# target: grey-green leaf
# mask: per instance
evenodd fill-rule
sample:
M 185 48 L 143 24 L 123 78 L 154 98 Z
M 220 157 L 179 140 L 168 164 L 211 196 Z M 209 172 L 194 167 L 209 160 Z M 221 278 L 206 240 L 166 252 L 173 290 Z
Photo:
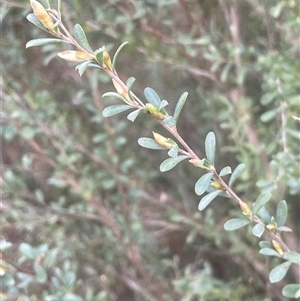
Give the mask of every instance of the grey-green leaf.
M 190 157 L 185 155 L 181 155 L 173 158 L 169 158 L 162 162 L 160 166 L 160 170 L 161 172 L 165 172 L 170 170 L 174 167 L 180 162 Z
M 30 14 L 26 16 L 27 20 L 36 26 L 45 31 L 48 32 L 48 31 L 36 17 L 33 13 Z
M 178 156 L 178 154 L 179 148 L 177 144 L 176 144 L 168 151 L 168 155 L 173 158 Z
M 115 97 L 125 102 L 126 102 L 126 99 L 121 95 L 115 92 L 106 92 L 108 93 L 104 93 L 102 96 L 102 98 L 107 97 Z
M 73 32 L 75 40 L 77 41 L 80 46 L 90 53 L 93 53 L 93 51 L 89 44 L 89 43 L 86 37 L 85 33 L 83 29 L 80 24 L 75 24 L 74 29 L 73 27 Z
M 198 205 L 198 210 L 200 211 L 204 210 L 216 197 L 223 191 L 218 190 L 216 191 L 210 192 L 210 193 L 203 197 L 200 201 Z
M 271 217 L 269 213 L 268 212 L 265 207 L 263 207 L 259 209 L 257 213 L 258 216 L 259 214 L 259 216 L 264 222 L 268 224 L 269 223 L 271 222 Z
M 85 61 L 81 63 L 74 68 L 78 71 L 78 72 L 81 77 L 84 73 L 86 69 L 91 63 L 90 61 Z
M 221 177 L 229 174 L 232 173 L 231 167 L 227 166 L 225 167 L 221 170 L 219 174 Z
M 168 125 L 169 126 L 174 126 L 176 123 L 176 121 L 174 117 L 173 116 L 169 116 L 164 119 L 163 120 L 164 124 Z
M 159 110 L 163 109 L 164 108 L 169 104 L 167 100 L 162 100 L 160 105 Z
M 131 106 L 127 105 L 112 105 L 105 108 L 102 113 L 103 117 L 109 117 L 115 115 L 132 108 Z
M 158 95 L 155 90 L 149 87 L 148 87 L 144 89 L 144 93 L 145 97 L 146 98 L 148 102 L 152 104 L 158 108 L 159 108 L 161 104 L 161 100 L 159 96 Z
M 199 178 L 195 185 L 195 193 L 198 195 L 202 195 L 207 189 L 210 185 L 211 179 L 213 175 L 212 173 L 207 173 L 205 174 Z
M 290 298 L 300 298 L 300 284 L 289 284 L 285 286 L 284 286 L 282 290 L 283 297 L 284 296 Z
M 244 170 L 246 165 L 243 163 L 240 164 L 235 168 L 230 177 L 229 182 L 229 186 L 231 187 L 234 183 L 238 177 L 240 173 Z
M 36 39 L 28 41 L 26 44 L 26 48 L 28 48 L 38 46 L 44 45 L 50 43 L 56 43 L 63 42 L 68 43 L 68 42 L 61 39 L 47 38 L 39 38 L 41 39 Z
M 205 147 L 206 157 L 209 162 L 213 167 L 214 164 L 215 155 L 216 143 L 216 138 L 214 133 L 213 132 L 209 132 L 206 137 L 205 142 Z
M 262 248 L 259 252 L 260 254 L 268 256 L 275 256 L 280 257 L 280 256 L 277 251 L 271 248 L 265 247 L 267 248 Z
M 263 248 L 272 248 L 272 246 L 271 242 L 267 241 L 260 241 L 259 244 L 260 247 Z
M 287 204 L 285 200 L 283 200 L 278 204 L 276 214 L 276 220 L 278 227 L 280 227 L 284 226 L 287 216 Z
M 268 193 L 263 193 L 259 195 L 255 202 L 252 205 L 252 213 L 255 215 L 270 199 L 272 195 L 270 194 L 272 193 L 266 192 Z
M 260 223 L 257 223 L 253 228 L 252 230 L 252 234 L 260 238 L 261 237 L 265 230 L 265 228 L 264 224 Z
M 251 223 L 251 221 L 247 219 L 238 218 L 234 218 L 229 220 L 224 224 L 224 229 L 228 231 L 232 231 L 238 229 L 247 225 L 250 223 Z
M 37 255 L 36 252 L 32 246 L 26 243 L 21 243 L 19 246 L 19 248 L 20 252 L 26 256 L 31 259 L 35 259 Z
M 165 150 L 165 148 L 158 144 L 154 139 L 145 137 L 143 137 L 138 139 L 138 144 L 143 147 L 145 148 L 159 150 Z
M 289 262 L 296 263 L 300 263 L 300 254 L 297 252 L 292 251 L 288 252 L 285 252 L 283 256 L 283 258 L 289 261 Z
M 125 45 L 129 43 L 126 41 L 124 42 L 119 46 L 114 55 L 112 63 L 113 69 L 115 69 L 115 66 L 117 58 L 120 52 Z
M 174 112 L 174 117 L 176 122 L 175 123 L 179 122 L 178 121 L 179 116 L 186 101 L 188 94 L 187 92 L 184 92 L 180 97 L 176 105 Z
M 287 272 L 291 264 L 291 262 L 285 262 L 277 266 L 273 269 L 271 271 L 269 275 L 269 279 L 271 283 L 275 283 L 278 282 L 283 279 Z
M 131 78 L 128 78 L 126 82 L 126 86 L 129 91 L 131 90 L 132 86 L 136 79 L 133 77 L 129 77 Z
M 134 122 L 137 117 L 143 109 L 139 108 L 141 109 L 138 109 L 130 113 L 127 117 L 127 119 L 133 122 Z

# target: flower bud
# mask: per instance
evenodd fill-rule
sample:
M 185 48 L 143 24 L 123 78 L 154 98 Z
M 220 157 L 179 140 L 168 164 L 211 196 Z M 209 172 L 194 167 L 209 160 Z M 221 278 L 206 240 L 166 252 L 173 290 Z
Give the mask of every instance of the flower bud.
M 284 252 L 282 247 L 278 241 L 274 240 L 272 240 L 272 244 L 275 250 L 278 252 L 280 256 L 283 256 Z
M 266 225 L 266 228 L 271 231 L 276 229 L 277 227 L 278 226 L 274 223 L 270 223 Z
M 112 79 L 113 84 L 116 89 L 118 93 L 124 97 L 126 101 L 131 102 L 132 102 L 132 101 L 129 96 L 128 93 L 127 87 L 125 86 L 120 85 L 116 80 Z
M 241 209 L 244 214 L 246 214 L 246 215 L 251 213 L 252 212 L 249 206 L 244 202 L 240 202 L 239 204 Z
M 150 115 L 156 119 L 161 120 L 167 117 L 167 115 L 163 114 L 157 107 L 150 103 L 147 103 L 146 106 L 147 111 Z
M 211 187 L 212 187 L 217 190 L 224 190 L 222 191 L 226 190 L 223 185 L 219 182 L 218 181 L 214 181 L 212 182 L 211 183 Z
M 152 131 L 155 140 L 158 144 L 165 148 L 170 149 L 175 145 L 177 144 L 172 140 L 173 139 L 167 138 L 157 133 L 153 132 Z
M 42 24 L 45 28 L 52 32 L 53 32 L 54 23 L 53 23 L 52 19 L 42 4 L 35 0 L 30 0 L 30 3 L 33 10 L 33 12 L 36 17 Z
M 110 70 L 112 70 L 112 64 L 110 56 L 108 52 L 106 51 L 104 51 L 102 52 L 103 64 L 102 63 L 103 67 L 107 67 Z
M 81 51 L 75 51 L 72 50 L 68 51 L 64 51 L 57 54 L 59 57 L 69 62 L 74 63 L 80 63 L 85 61 L 92 60 L 95 58 L 94 56 L 88 53 Z

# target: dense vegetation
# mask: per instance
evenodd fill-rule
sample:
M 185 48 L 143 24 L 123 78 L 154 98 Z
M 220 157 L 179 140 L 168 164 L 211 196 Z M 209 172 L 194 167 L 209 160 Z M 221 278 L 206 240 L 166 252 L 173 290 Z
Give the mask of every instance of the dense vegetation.
M 141 137 L 152 137 L 152 131 L 170 137 L 150 116 L 142 112 L 133 124 L 126 119 L 126 112 L 111 118 L 102 117 L 103 109 L 119 99 L 102 98 L 103 94 L 114 89 L 109 76 L 97 69 L 88 68 L 81 78 L 73 65 L 57 57 L 57 53 L 71 48 L 65 43 L 53 43 L 25 50 L 26 43 L 32 39 L 51 36 L 28 22 L 25 17 L 32 12 L 29 1 L 3 1 L 2 8 L 1 68 L 2 96 L 2 228 L 1 254 L 2 300 L 61 300 L 65 301 L 162 300 L 236 300 L 286 300 L 281 291 L 285 284 L 299 282 L 299 266 L 292 265 L 283 281 L 272 283 L 268 280 L 271 269 L 283 262 L 280 257 L 266 257 L 259 253 L 258 238 L 246 227 L 233 232 L 224 231 L 223 225 L 228 219 L 241 216 L 241 209 L 231 199 L 219 197 L 200 213 L 197 208 L 200 198 L 194 192 L 195 184 L 204 171 L 183 162 L 167 173 L 160 173 L 159 165 L 167 157 L 166 153 L 141 148 L 136 141 Z M 190 93 L 177 125 L 180 134 L 201 159 L 206 155 L 205 140 L 207 133 L 213 131 L 217 139 L 215 168 L 219 170 L 228 165 L 234 167 L 244 162 L 245 169 L 234 185 L 234 190 L 244 202 L 251 204 L 263 193 L 273 194 L 267 209 L 275 217 L 281 200 L 285 200 L 288 208 L 287 226 L 294 232 L 283 232 L 283 239 L 291 250 L 299 252 L 299 194 L 300 190 L 299 151 L 299 79 L 299 5 L 297 1 L 216 0 L 196 1 L 173 0 L 117 1 L 64 1 L 61 8 L 63 21 L 70 31 L 77 22 L 82 25 L 93 50 L 103 46 L 112 54 L 123 41 L 129 42 L 118 56 L 117 72 L 124 81 L 131 76 L 135 76 L 134 92 L 145 102 L 143 91 L 149 86 L 170 103 L 168 109 L 173 112 L 178 99 L 184 91 Z M 50 1 L 51 7 L 57 8 L 57 1 Z M 40 1 L 48 8 L 47 1 Z

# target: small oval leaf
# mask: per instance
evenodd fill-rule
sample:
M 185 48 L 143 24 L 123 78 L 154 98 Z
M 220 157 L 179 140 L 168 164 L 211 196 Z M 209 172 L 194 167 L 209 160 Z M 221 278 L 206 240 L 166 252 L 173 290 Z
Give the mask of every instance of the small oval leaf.
M 269 201 L 272 195 L 268 192 L 260 194 L 256 200 L 252 205 L 252 211 L 254 215 Z
M 195 185 L 195 193 L 198 195 L 202 195 L 207 189 L 210 185 L 211 179 L 213 175 L 212 173 L 209 173 L 205 174 L 199 178 Z
M 61 39 L 47 38 L 39 38 L 41 39 L 36 39 L 28 41 L 26 44 L 26 48 L 28 48 L 32 47 L 39 46 L 50 43 L 57 43 L 61 42 L 68 43 L 68 42 Z
M 171 157 L 173 157 L 173 158 L 178 156 L 178 154 L 179 148 L 177 144 L 176 144 L 168 151 L 168 155 Z
M 130 113 L 127 117 L 127 119 L 133 122 L 134 122 L 137 117 L 143 109 L 138 109 Z
M 205 209 L 219 194 L 221 194 L 222 191 L 214 191 L 212 192 L 211 192 L 205 196 L 201 199 L 198 205 L 198 210 L 201 211 Z
M 214 133 L 213 132 L 209 132 L 206 137 L 205 142 L 205 149 L 206 157 L 209 162 L 213 167 L 214 164 L 215 153 L 216 143 L 216 138 Z
M 124 42 L 119 46 L 114 55 L 112 63 L 113 69 L 115 69 L 115 66 L 117 58 L 120 52 L 125 45 L 129 43 L 126 41 Z
M 164 119 L 163 120 L 164 124 L 168 125 L 169 126 L 174 126 L 176 123 L 176 121 L 174 117 L 173 116 L 169 116 Z
M 269 213 L 268 212 L 265 207 L 262 207 L 262 209 L 261 207 L 257 213 L 257 216 L 258 214 L 260 218 L 267 224 L 271 222 L 271 217 Z
M 184 92 L 180 97 L 176 105 L 174 112 L 175 124 L 178 122 L 178 119 L 184 105 L 186 101 L 188 94 L 188 92 Z
M 278 204 L 276 214 L 276 218 L 277 226 L 280 227 L 284 226 L 287 216 L 287 204 L 285 200 L 283 200 Z
M 229 220 L 224 224 L 224 229 L 228 231 L 230 231 L 238 229 L 247 225 L 250 223 L 251 223 L 251 221 L 247 219 L 238 218 L 234 218 Z
M 292 251 L 288 252 L 285 252 L 283 258 L 290 262 L 295 263 L 300 263 L 300 254 L 296 252 Z
M 231 187 L 238 177 L 243 170 L 245 169 L 246 165 L 243 163 L 240 164 L 235 168 L 230 177 L 229 182 L 229 186 Z
M 27 20 L 36 26 L 45 31 L 48 32 L 48 31 L 36 17 L 34 14 L 35 13 L 32 13 L 26 16 Z
M 300 296 L 300 284 L 289 284 L 285 286 L 284 286 L 282 290 L 283 297 L 284 296 L 290 298 L 299 298 Z
M 73 27 L 73 32 L 75 40 L 77 41 L 80 46 L 90 53 L 93 53 L 93 51 L 89 44 L 89 43 L 86 37 L 85 33 L 83 29 L 80 24 L 75 24 L 74 29 Z
M 109 117 L 115 115 L 132 108 L 131 106 L 125 105 L 112 105 L 105 108 L 102 113 L 103 117 Z
M 185 155 L 181 155 L 173 158 L 169 158 L 162 162 L 160 166 L 160 170 L 161 172 L 165 172 L 170 170 L 174 167 L 180 162 L 190 157 Z
M 273 269 L 271 271 L 269 275 L 269 279 L 271 283 L 275 283 L 281 281 L 283 279 L 287 272 L 291 264 L 291 262 L 285 262 L 277 266 Z
M 149 103 L 153 104 L 155 107 L 159 108 L 161 104 L 161 100 L 159 96 L 158 95 L 155 90 L 149 87 L 147 87 L 146 89 L 145 87 L 144 93 L 145 97 Z
M 138 144 L 143 147 L 145 148 L 159 150 L 165 150 L 165 148 L 158 144 L 154 139 L 145 137 L 143 137 L 138 139 Z
M 261 237 L 265 230 L 265 228 L 264 224 L 260 223 L 257 223 L 253 228 L 252 230 L 252 234 L 260 238 Z
M 227 166 L 225 167 L 221 170 L 219 174 L 221 177 L 229 174 L 232 173 L 231 167 Z
M 259 252 L 260 254 L 268 256 L 275 256 L 280 257 L 280 256 L 277 251 L 271 248 L 267 248 L 269 247 L 265 248 L 262 248 Z

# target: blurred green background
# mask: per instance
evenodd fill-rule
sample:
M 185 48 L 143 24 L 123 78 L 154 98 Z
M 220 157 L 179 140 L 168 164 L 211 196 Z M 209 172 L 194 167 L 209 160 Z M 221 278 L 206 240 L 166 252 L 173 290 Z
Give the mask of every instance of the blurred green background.
M 227 233 L 223 228 L 223 223 L 231 217 L 240 216 L 240 211 L 233 202 L 219 197 L 203 213 L 197 210 L 199 199 L 194 192 L 194 185 L 203 172 L 183 163 L 168 173 L 159 173 L 159 164 L 167 157 L 166 153 L 140 148 L 136 140 L 141 137 L 151 137 L 153 130 L 169 137 L 148 115 L 142 115 L 132 124 L 124 114 L 107 119 L 101 113 L 106 105 L 119 102 L 100 96 L 114 89 L 107 75 L 91 68 L 81 78 L 74 67 L 56 56 L 57 52 L 70 48 L 67 44 L 53 44 L 25 49 L 28 40 L 50 36 L 26 20 L 26 15 L 32 12 L 28 1 L 3 1 L 1 5 L 1 122 L 2 147 L 1 254 L 0 274 L 2 282 L 1 300 L 93 301 L 194 300 L 208 301 L 227 300 L 235 301 L 282 300 L 281 289 L 285 283 L 297 281 L 297 270 L 291 270 L 287 279 L 272 285 L 268 279 L 269 270 L 281 261 L 258 254 L 258 239 L 253 237 L 249 228 Z M 142 99 L 144 87 L 151 86 L 169 103 L 171 113 L 182 92 L 187 91 L 189 96 L 178 124 L 179 131 L 200 158 L 204 155 L 204 138 L 209 131 L 215 131 L 217 138 L 217 169 L 245 163 L 247 167 L 235 188 L 240 198 L 251 204 L 262 191 L 272 191 L 273 197 L 268 207 L 273 214 L 279 201 L 286 199 L 289 209 L 288 224 L 294 231 L 283 236 L 290 248 L 299 252 L 299 126 L 299 69 L 299 0 L 244 1 L 230 0 L 135 0 L 75 1 L 63 0 L 62 5 L 63 22 L 70 30 L 78 22 L 84 28 L 93 50 L 103 46 L 112 54 L 123 41 L 129 42 L 118 57 L 117 70 L 123 81 L 133 75 L 137 80 L 132 90 Z M 56 8 L 56 1 L 51 1 L 52 8 Z

